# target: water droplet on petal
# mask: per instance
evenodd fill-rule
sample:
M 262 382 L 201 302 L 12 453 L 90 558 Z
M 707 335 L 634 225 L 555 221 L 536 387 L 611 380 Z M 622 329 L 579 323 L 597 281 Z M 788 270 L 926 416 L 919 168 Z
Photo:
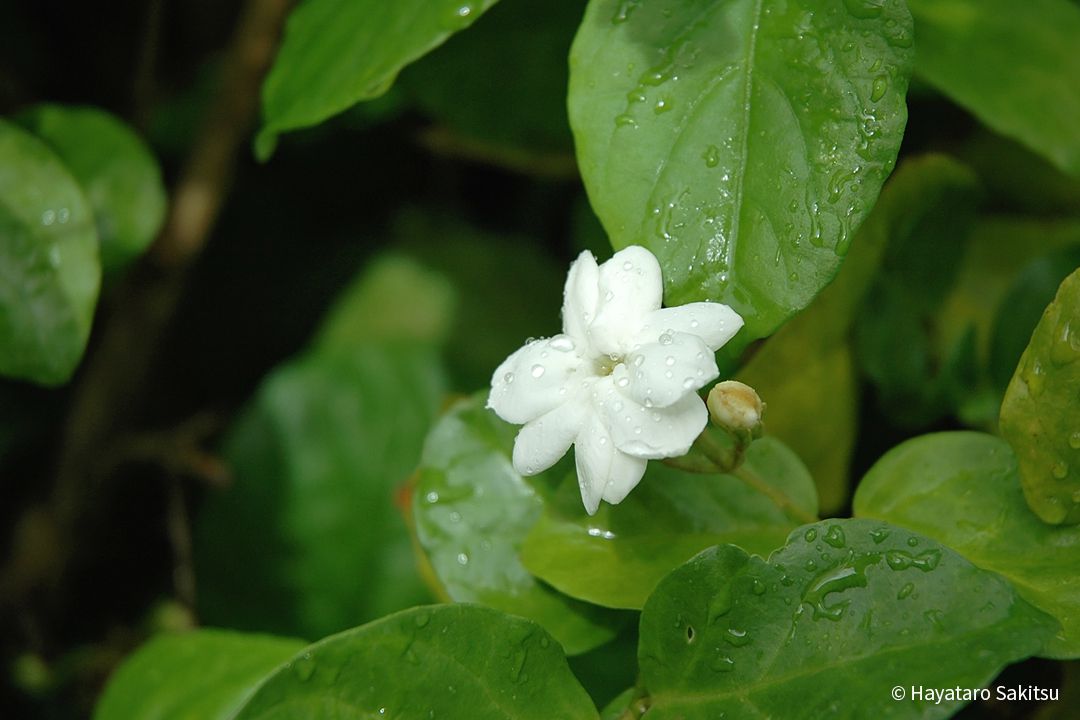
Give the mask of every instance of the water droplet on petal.
M 514 380 L 514 373 L 508 371 L 503 377 L 504 382 L 507 384 L 511 384 Z
M 674 365 L 675 363 L 675 358 L 676 357 L 668 355 L 665 360 L 665 364 L 670 367 Z
M 544 366 L 539 364 L 537 364 L 532 367 L 531 372 L 532 377 L 537 379 L 543 376 L 546 370 Z
M 668 332 L 665 332 L 659 336 L 659 343 L 662 345 L 670 345 L 673 340 L 671 336 Z
M 622 266 L 624 271 L 629 271 L 633 268 L 633 264 L 629 261 L 625 261 Z

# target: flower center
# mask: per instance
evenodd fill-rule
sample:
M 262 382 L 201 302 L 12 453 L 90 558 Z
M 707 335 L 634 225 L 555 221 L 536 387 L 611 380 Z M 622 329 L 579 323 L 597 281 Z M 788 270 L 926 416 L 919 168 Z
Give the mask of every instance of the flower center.
M 611 375 L 616 367 L 625 360 L 620 356 L 612 355 L 608 356 L 600 356 L 594 360 L 595 374 L 602 377 Z

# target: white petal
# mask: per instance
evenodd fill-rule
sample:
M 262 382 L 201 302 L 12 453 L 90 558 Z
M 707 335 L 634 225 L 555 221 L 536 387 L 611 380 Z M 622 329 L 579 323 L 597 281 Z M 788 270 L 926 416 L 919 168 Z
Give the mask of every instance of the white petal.
M 589 417 L 575 443 L 575 459 L 582 500 L 586 510 L 591 515 L 595 513 L 601 499 L 614 498 L 622 499 L 637 485 L 644 473 L 648 461 L 632 457 L 618 450 L 613 442 L 597 412 L 589 412 Z
M 618 252 L 599 268 L 599 303 L 596 317 L 589 330 L 593 348 L 601 354 L 621 355 L 631 350 L 636 336 L 644 324 L 646 315 L 660 308 L 663 288 L 661 270 L 658 262 L 651 252 L 641 246 L 630 246 Z
M 699 336 L 678 332 L 661 334 L 657 342 L 644 345 L 628 356 L 626 365 L 628 383 L 623 384 L 621 376 L 616 376 L 616 384 L 620 391 L 647 407 L 668 407 L 689 393 L 693 393 L 717 377 L 719 373 L 713 351 Z
M 579 434 L 586 418 L 588 403 L 584 398 L 575 397 L 540 417 L 525 424 L 516 437 L 513 450 L 513 463 L 516 470 L 523 475 L 535 475 L 551 467 L 566 453 Z
M 574 395 L 583 363 L 574 346 L 564 334 L 548 339 L 533 341 L 518 350 L 499 366 L 493 375 L 487 406 L 492 409 L 505 421 L 517 424 L 529 422 L 550 411 Z
M 563 319 L 563 331 L 578 343 L 586 343 L 588 327 L 595 318 L 599 294 L 599 270 L 594 256 L 588 251 L 583 251 L 571 265 L 564 288 Z
M 646 317 L 644 326 L 638 336 L 638 343 L 643 344 L 656 341 L 663 332 L 679 332 L 697 335 L 714 351 L 726 344 L 743 326 L 743 318 L 727 305 L 709 302 L 697 302 L 671 308 L 665 308 L 653 311 Z
M 616 447 L 631 456 L 644 459 L 657 459 L 682 456 L 686 454 L 707 423 L 708 413 L 705 403 L 694 393 L 689 393 L 668 407 L 660 408 L 647 408 L 628 397 L 614 391 L 602 402 L 603 416 Z

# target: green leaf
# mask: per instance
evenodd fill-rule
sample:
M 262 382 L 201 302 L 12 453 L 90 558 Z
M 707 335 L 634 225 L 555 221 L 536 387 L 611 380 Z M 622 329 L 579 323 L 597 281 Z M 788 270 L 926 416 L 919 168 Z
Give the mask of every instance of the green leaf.
M 1042 654 L 1054 657 L 1080 657 L 1080 527 L 1054 527 L 1041 522 L 1027 507 L 1021 490 L 1016 457 L 1004 440 L 980 433 L 956 432 L 923 436 L 904 443 L 883 456 L 864 477 L 854 499 L 854 512 L 861 517 L 877 518 L 912 529 L 954 549 L 978 567 L 996 572 L 1010 580 L 1021 597 L 1053 616 L 1062 624 L 1062 632 L 1049 643 Z
M 1080 138 L 1075 129 L 1080 126 L 1080 89 L 1075 81 L 1080 74 L 1080 58 L 1075 51 L 1075 40 L 1080 34 L 1080 8 L 1066 0 L 1031 0 L 1020 5 L 1008 0 L 908 0 L 916 20 L 918 44 L 917 73 L 999 133 L 1016 138 L 1067 172 L 1080 175 Z
M 974 688 L 989 682 L 1003 666 L 1037 652 L 1057 623 L 1020 599 L 1005 579 L 975 567 L 954 552 L 933 541 L 877 520 L 824 521 L 798 530 L 766 561 L 728 545 L 707 550 L 666 577 L 646 604 L 642 615 L 639 654 L 643 683 L 651 699 L 648 719 L 714 720 L 719 717 L 848 718 L 946 718 L 960 703 L 893 700 L 892 687 Z
M 228 438 L 224 451 L 235 476 L 232 486 L 207 500 L 196 528 L 196 555 L 202 615 L 209 623 L 318 638 L 428 598 L 415 567 L 406 527 L 393 503 L 394 490 L 415 468 L 425 432 L 434 419 L 446 386 L 439 360 L 432 349 L 368 343 L 347 350 L 317 352 L 279 368 L 267 380 Z
M 152 639 L 124 662 L 112 677 L 95 710 L 94 720 L 229 720 L 254 690 L 263 677 L 288 660 L 305 646 L 302 641 L 268 636 L 248 635 L 218 630 L 204 629 L 181 634 L 160 635 Z
M 561 649 L 543 629 L 526 620 L 481 607 L 458 605 L 415 608 L 340 634 L 309 647 L 290 664 L 267 679 L 235 720 L 307 720 L 326 716 L 341 720 L 365 720 L 384 717 L 400 720 L 596 720 L 597 714 L 588 696 L 571 675 Z
M 601 720 L 623 720 L 624 716 L 635 696 L 636 691 L 634 687 L 630 687 L 611 700 L 601 711 L 600 716 Z M 632 717 L 638 717 L 638 714 Z
M 510 458 L 516 429 L 485 408 L 486 393 L 458 404 L 440 420 L 426 441 L 413 499 L 415 531 L 420 546 L 426 553 L 436 577 L 450 599 L 461 602 L 477 602 L 537 621 L 558 639 L 569 654 L 581 653 L 611 640 L 626 617 L 565 596 L 533 578 L 517 557 L 523 540 L 540 515 L 554 470 L 527 480 L 514 471 Z
M 82 187 L 92 207 L 101 244 L 100 253 L 103 269 L 107 272 L 122 267 L 142 253 L 158 233 L 165 218 L 166 194 L 157 161 L 140 137 L 130 128 L 110 114 L 95 108 L 40 104 L 20 117 L 20 122 L 46 142 L 56 152 Z
M 646 3 L 635 0 L 592 0 L 571 53 L 569 108 L 581 169 L 593 206 L 617 248 L 641 243 L 655 252 L 664 270 L 666 302 L 671 305 L 710 298 L 733 306 L 746 320 L 743 342 L 766 335 L 807 304 L 830 281 L 895 162 L 906 119 L 904 99 L 912 60 L 912 22 L 904 2 L 853 0 L 824 9 L 810 0 L 680 0 L 670 3 Z
M 1080 269 L 1062 283 L 1053 302 L 1047 307 L 1034 332 L 1006 392 L 1001 411 L 1000 432 L 1016 451 L 1024 493 L 1031 508 L 1045 521 L 1051 523 L 1080 523 Z
M 0 374 L 48 385 L 66 383 L 80 361 L 88 339 L 101 279 L 98 242 L 90 207 L 75 179 L 46 145 L 13 124 L 0 119 Z
M 584 0 L 574 0 L 552 3 L 547 0 L 516 0 L 493 7 L 469 32 L 459 34 L 402 73 L 400 82 L 421 109 L 463 136 L 500 146 L 539 152 L 569 151 L 573 143 L 566 114 L 567 76 L 567 55 L 585 5 Z
M 389 3 L 382 0 L 306 0 L 289 15 L 282 45 L 263 87 L 263 126 L 256 141 L 256 153 L 264 160 L 272 153 L 281 132 L 315 125 L 359 102 L 381 96 L 389 89 L 402 68 L 441 44 L 456 31 L 464 29 L 494 4 L 497 0 L 398 0 Z
M 576 478 L 571 471 L 562 484 L 558 498 L 547 504 L 544 514 L 526 540 L 522 556 L 528 570 L 565 593 L 602 606 L 640 609 L 655 586 L 667 573 L 703 549 L 719 543 L 734 543 L 762 556 L 781 544 L 792 528 L 801 523 L 792 514 L 816 517 L 817 502 L 812 479 L 793 452 L 773 438 L 764 438 L 751 444 L 738 475 L 690 474 L 652 461 L 640 485 L 619 505 L 602 504 L 595 516 L 587 516 L 581 505 Z M 788 503 L 788 512 L 779 504 Z
M 638 642 L 637 623 L 635 617 L 633 622 L 626 625 L 615 639 L 585 653 L 568 658 L 568 663 L 575 676 L 589 694 L 597 707 L 602 707 L 609 703 L 628 686 L 635 684 L 638 671 L 636 652 Z

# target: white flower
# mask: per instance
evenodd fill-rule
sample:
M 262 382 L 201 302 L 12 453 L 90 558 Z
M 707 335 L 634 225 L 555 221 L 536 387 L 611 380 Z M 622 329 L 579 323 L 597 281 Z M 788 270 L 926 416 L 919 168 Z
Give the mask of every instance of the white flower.
M 500 365 L 493 375 L 488 405 L 505 421 L 524 425 L 514 441 L 513 464 L 518 473 L 531 476 L 552 466 L 574 444 L 578 477 L 583 504 L 590 515 L 596 512 L 601 499 L 617 505 L 642 478 L 648 459 L 683 456 L 707 423 L 707 409 L 696 392 L 719 375 L 713 354 L 743 326 L 742 318 L 727 305 L 706 302 L 661 309 L 662 279 L 658 260 L 644 247 L 630 246 L 599 267 L 590 251 L 583 252 L 570 267 L 564 291 L 563 334 L 529 342 Z

